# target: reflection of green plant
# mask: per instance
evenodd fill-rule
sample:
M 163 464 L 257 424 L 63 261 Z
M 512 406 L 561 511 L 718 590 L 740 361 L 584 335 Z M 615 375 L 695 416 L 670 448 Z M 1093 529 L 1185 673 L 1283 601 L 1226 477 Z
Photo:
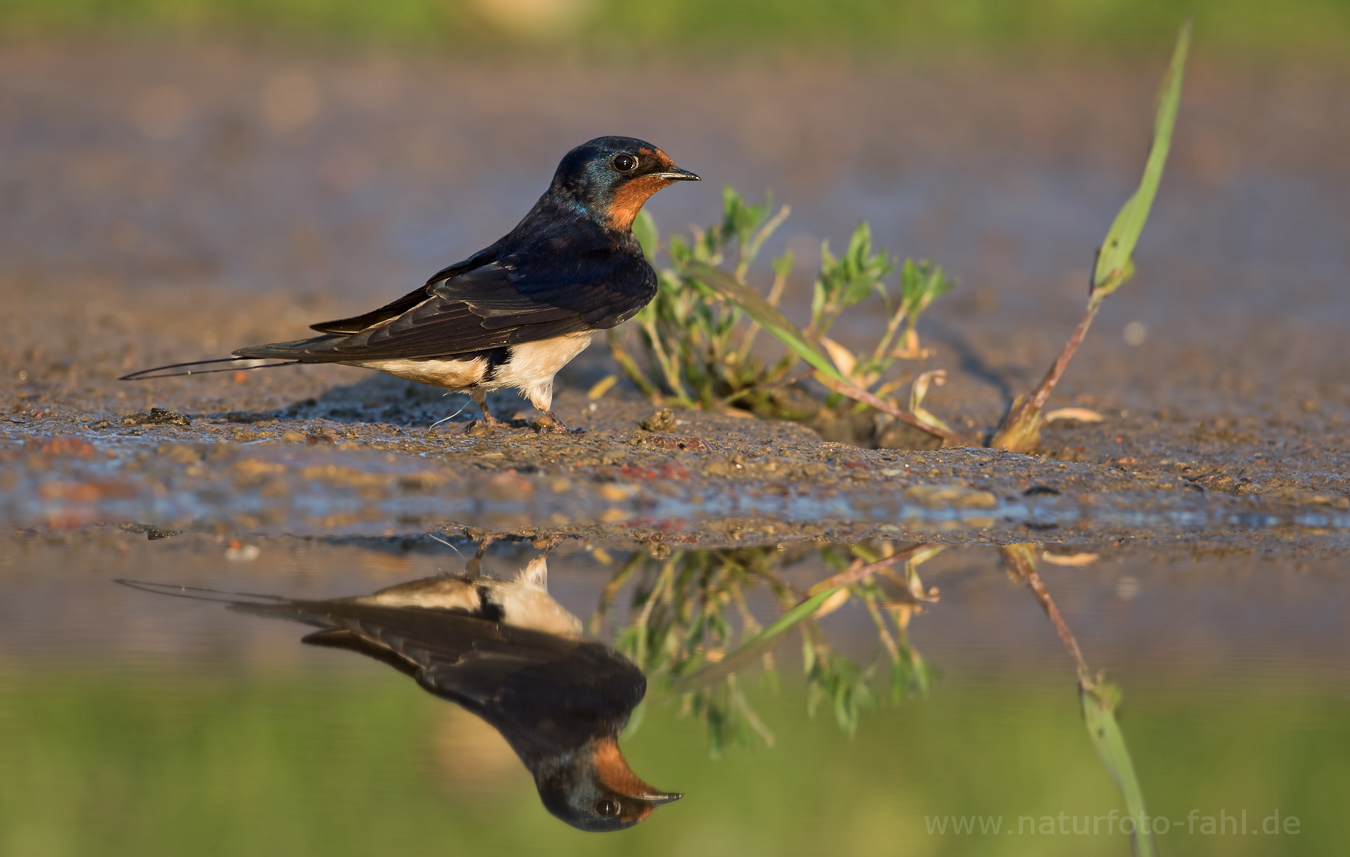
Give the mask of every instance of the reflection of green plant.
M 827 241 L 822 246 L 820 268 L 814 283 L 809 324 L 800 331 L 777 311 L 793 263 L 790 252 L 773 261 L 774 278 L 766 295 L 747 286 L 748 271 L 763 245 L 788 215 L 786 206 L 773 213 L 771 196 L 763 205 L 748 205 L 734 190 L 724 189 L 722 222 L 693 233 L 692 240 L 672 235 L 666 249 L 672 266 L 660 269 L 658 296 L 635 317 L 640 349 L 635 356 L 617 333 L 610 334 L 611 351 L 627 376 L 649 397 L 681 406 L 715 409 L 739 407 L 768 417 L 807 418 L 781 392 L 781 388 L 821 371 L 838 384 L 826 405 L 839 410 L 845 401 L 839 389 L 859 389 L 879 400 L 893 394 L 909 377 L 885 378 L 897 360 L 923 357 L 916 330 L 917 321 L 933 300 L 953 287 L 939 266 L 905 260 L 896 286 L 885 281 L 897 264 L 884 248 L 874 248 L 870 228 L 865 221 L 855 230 L 844 253 L 834 256 Z M 888 323 L 873 348 L 857 354 L 825 336 L 841 315 L 874 295 L 880 300 Z M 777 361 L 767 361 L 752 350 L 762 326 L 788 347 Z M 633 227 L 650 258 L 661 243 L 654 222 L 644 213 Z M 810 365 L 804 374 L 798 371 L 799 360 Z M 850 406 L 865 408 L 876 404 L 848 402 Z
M 777 686 L 772 647 L 794 628 L 801 633 L 810 711 L 827 702 L 841 728 L 852 734 L 862 712 L 872 708 L 887 683 L 891 700 L 925 692 L 931 677 L 928 666 L 907 639 L 908 619 L 938 594 L 924 591 L 913 568 L 941 549 L 914 549 L 898 554 L 887 544 L 873 550 L 859 544 L 847 552 L 829 547 L 822 552 L 827 566 L 839 572 L 804 593 L 782 580 L 774 569 L 793 558 L 772 548 L 678 552 L 660 560 L 636 554 L 618 570 L 603 594 L 591 631 L 599 633 L 622 586 L 635 584 L 629 621 L 615 633 L 616 646 L 645 670 L 656 694 L 678 694 L 684 710 L 706 721 L 711 751 L 716 755 L 732 744 L 750 745 L 754 734 L 771 745 L 773 736 L 748 703 L 737 673 L 757 662 L 762 663 L 764 680 Z M 880 643 L 878 655 L 865 667 L 833 651 L 815 620 L 852 600 L 863 603 L 876 624 Z M 749 610 L 746 597 L 762 585 L 784 612 L 766 627 Z M 903 575 L 888 567 L 905 558 Z M 641 709 L 634 716 L 630 730 L 641 723 Z M 729 616 L 733 611 L 741 629 L 737 633 Z
M 865 606 L 877 630 L 881 649 L 870 665 L 863 669 L 846 658 L 832 655 L 822 641 L 818 627 L 813 625 L 804 632 L 804 660 L 810 693 L 809 702 L 812 709 L 824 698 L 831 702 L 838 724 L 849 733 L 855 732 L 859 713 L 875 706 L 873 687 L 886 680 L 892 702 L 897 703 L 906 696 L 926 696 L 932 677 L 931 668 L 907 638 L 909 620 L 923 609 L 923 603 L 937 601 L 937 590 L 924 590 L 916 567 L 942 550 L 940 546 L 921 547 L 908 553 L 902 573 L 886 560 L 895 555 L 887 550 L 876 552 L 863 545 L 854 545 L 847 556 L 832 548 L 825 549 L 826 564 L 836 570 L 835 580 L 842 576 L 857 579 L 848 585 L 848 594 Z M 884 679 L 879 677 L 883 652 L 890 665 Z M 858 577 L 860 571 L 870 569 L 866 576 Z
M 790 588 L 773 573 L 771 559 L 778 553 L 770 548 L 717 551 L 678 551 L 660 561 L 637 553 L 622 566 L 606 588 L 591 629 L 599 631 L 620 588 L 636 576 L 630 621 L 616 633 L 615 645 L 643 670 L 654 685 L 671 683 L 709 663 L 719 662 L 739 639 L 754 635 L 761 627 L 747 606 L 744 593 L 763 585 L 785 605 L 795 600 Z M 728 744 L 749 744 L 752 731 L 771 744 L 772 736 L 751 708 L 733 673 L 723 680 L 684 697 L 684 706 L 707 722 L 711 752 L 718 755 Z M 738 637 L 726 615 L 730 609 L 740 617 L 741 629 Z M 765 652 L 762 661 L 771 682 L 774 672 L 772 655 Z M 640 711 L 636 712 L 630 730 L 640 723 Z

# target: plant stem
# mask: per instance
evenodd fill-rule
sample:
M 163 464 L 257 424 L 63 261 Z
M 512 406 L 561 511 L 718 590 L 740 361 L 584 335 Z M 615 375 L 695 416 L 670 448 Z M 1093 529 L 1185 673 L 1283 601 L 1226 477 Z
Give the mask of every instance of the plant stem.
M 1018 395 L 1003 423 L 990 442 L 989 447 L 1022 453 L 1032 452 L 1039 443 L 1043 408 L 1084 338 L 1107 292 L 1099 289 L 1092 293 L 1085 314 L 1078 324 L 1059 355 L 1029 399 Z
M 943 440 L 946 446 L 976 446 L 953 431 L 943 429 L 924 423 L 908 411 L 899 408 L 854 385 L 831 378 L 818 371 L 814 374 L 818 381 L 828 388 L 843 395 L 864 403 L 878 410 Z
M 672 392 L 682 403 L 687 405 L 692 402 L 681 382 L 678 366 L 667 354 L 660 340 L 660 336 L 656 324 L 651 322 L 643 322 L 643 329 L 647 334 L 651 344 L 651 348 L 666 378 L 666 381 Z
M 623 347 L 612 330 L 608 338 L 611 354 L 624 372 L 639 388 L 643 395 L 652 400 L 659 405 L 663 397 L 657 388 L 647 379 L 646 375 Z
M 1024 543 L 1004 546 L 1000 551 L 1005 566 L 1027 584 L 1039 602 L 1054 626 L 1065 648 L 1075 661 L 1080 684 L 1085 689 L 1090 690 L 1096 685 L 1091 672 L 1072 633 L 1036 570 L 1035 544 Z
M 756 337 L 761 328 L 758 322 L 752 319 L 740 349 L 736 353 L 737 362 L 742 365 L 748 357 Z M 776 275 L 769 294 L 766 300 L 772 306 L 777 307 L 787 280 L 786 275 Z
M 892 566 L 895 562 L 908 560 L 916 554 L 932 545 L 920 544 L 870 563 L 864 563 L 857 561 L 849 568 L 818 582 L 808 589 L 807 594 L 812 595 L 841 586 L 854 583 L 880 570 Z

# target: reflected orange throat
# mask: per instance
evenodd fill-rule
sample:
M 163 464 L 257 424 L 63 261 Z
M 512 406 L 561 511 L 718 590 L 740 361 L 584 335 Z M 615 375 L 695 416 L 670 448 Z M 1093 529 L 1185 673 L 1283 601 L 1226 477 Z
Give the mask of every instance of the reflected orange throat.
M 608 738 L 599 740 L 593 752 L 593 759 L 599 780 L 606 788 L 623 795 L 640 795 L 656 793 L 656 789 L 643 781 L 633 772 L 624 758 L 615 739 Z

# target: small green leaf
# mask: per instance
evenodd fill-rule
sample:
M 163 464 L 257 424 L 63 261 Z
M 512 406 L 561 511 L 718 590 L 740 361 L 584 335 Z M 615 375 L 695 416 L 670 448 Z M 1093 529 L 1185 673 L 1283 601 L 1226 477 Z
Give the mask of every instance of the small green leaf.
M 645 718 L 646 704 L 645 700 L 637 705 L 633 710 L 627 723 L 622 735 L 623 739 L 626 740 L 634 736 L 639 730 Z
M 902 305 L 906 314 L 912 323 L 938 297 L 952 290 L 954 284 L 946 277 L 942 268 L 928 261 L 923 261 L 917 264 L 911 259 L 906 259 L 901 271 L 901 283 Z

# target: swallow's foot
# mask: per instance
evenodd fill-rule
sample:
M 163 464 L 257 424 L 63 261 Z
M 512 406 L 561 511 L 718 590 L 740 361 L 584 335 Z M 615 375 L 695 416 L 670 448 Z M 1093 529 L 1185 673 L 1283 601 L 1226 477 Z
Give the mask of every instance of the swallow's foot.
M 552 535 L 552 536 L 536 538 L 532 543 L 533 547 L 539 550 L 543 551 L 544 556 L 548 556 L 554 549 L 564 541 L 564 537 L 560 535 Z
M 541 433 L 568 434 L 578 435 L 586 433 L 583 429 L 568 429 L 562 421 L 551 411 L 544 411 L 544 417 L 537 425 L 537 430 Z
M 469 391 L 470 396 L 479 408 L 482 414 L 482 423 L 488 429 L 494 429 L 502 427 L 504 423 L 493 416 L 487 406 L 486 395 L 484 391 L 475 388 Z
M 481 577 L 482 572 L 481 567 L 481 561 L 487 549 L 494 539 L 489 536 L 485 536 L 479 544 L 474 557 L 467 562 L 465 568 L 465 576 L 474 579 Z

